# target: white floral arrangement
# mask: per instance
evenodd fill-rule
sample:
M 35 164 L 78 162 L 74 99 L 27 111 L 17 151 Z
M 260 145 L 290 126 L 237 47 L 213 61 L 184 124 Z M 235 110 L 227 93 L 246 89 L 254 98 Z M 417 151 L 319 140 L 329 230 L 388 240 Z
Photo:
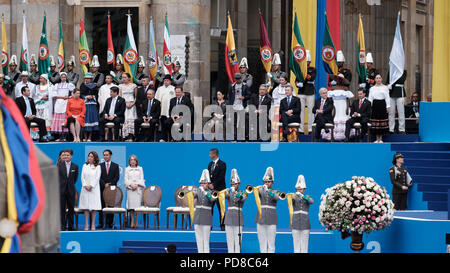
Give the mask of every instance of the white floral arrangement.
M 361 234 L 383 229 L 390 225 L 393 220 L 394 209 L 394 205 L 390 197 L 385 188 L 380 186 L 371 177 L 352 177 L 352 180 L 337 184 L 330 188 L 326 189 L 326 193 L 321 196 L 321 202 L 319 210 L 319 221 L 328 230 L 336 230 L 343 233 L 354 232 Z

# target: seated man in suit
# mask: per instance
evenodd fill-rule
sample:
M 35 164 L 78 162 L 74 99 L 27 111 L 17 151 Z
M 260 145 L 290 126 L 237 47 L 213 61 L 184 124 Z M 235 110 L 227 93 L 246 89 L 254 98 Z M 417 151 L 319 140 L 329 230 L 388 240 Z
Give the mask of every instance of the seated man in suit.
M 151 89 L 150 83 L 149 85 L 150 80 L 149 76 L 144 74 L 141 79 L 140 81 L 141 83 L 142 84 L 137 87 L 136 106 L 136 110 L 137 114 L 139 112 L 139 108 L 142 108 L 143 106 L 144 101 L 146 101 L 147 97 L 147 91 Z M 153 92 L 156 93 L 156 91 Z
M 326 88 L 322 88 L 318 91 L 321 97 L 316 101 L 313 110 L 314 115 L 315 113 L 315 118 L 314 122 L 316 123 L 316 127 L 315 138 L 320 140 L 321 134 L 321 130 L 324 129 L 327 134 L 330 131 L 324 127 L 326 123 L 333 123 L 333 119 L 332 114 L 334 107 L 334 103 L 332 99 L 328 98 L 327 94 L 328 90 Z
M 259 134 L 259 121 L 260 115 L 263 111 L 262 106 L 266 106 L 266 113 L 263 114 L 266 116 L 267 124 L 266 131 L 270 131 L 270 123 L 269 114 L 272 102 L 272 98 L 267 93 L 267 87 L 264 83 L 259 86 L 259 94 L 253 94 L 249 101 L 249 105 L 253 105 L 256 107 L 256 111 L 257 117 L 256 124 L 249 124 L 249 120 L 247 123 L 246 130 L 248 130 L 248 128 L 256 128 L 257 130 L 257 135 L 258 140 L 261 140 L 261 136 Z M 247 120 L 248 120 L 248 115 L 247 116 Z
M 364 88 L 360 87 L 358 91 L 358 99 L 354 100 L 350 108 L 350 112 L 351 118 L 347 120 L 346 124 L 345 137 L 347 142 L 349 140 L 350 132 L 356 122 L 362 124 L 361 135 L 365 135 L 367 131 L 367 123 L 369 122 L 371 115 L 371 105 L 370 101 L 366 97 L 366 92 Z
M 111 97 L 106 100 L 105 105 L 103 111 L 100 115 L 99 123 L 100 139 L 107 141 L 107 134 L 105 137 L 105 127 L 106 123 L 110 122 L 114 122 L 114 139 L 117 141 L 119 137 L 120 124 L 124 122 L 124 115 L 126 107 L 125 99 L 119 96 L 119 88 L 116 86 L 112 86 L 110 93 Z
M 38 118 L 36 116 L 36 110 L 34 100 L 30 96 L 30 88 L 27 86 L 23 86 L 21 89 L 22 96 L 15 99 L 15 101 L 19 109 L 20 109 L 29 129 L 32 122 L 37 123 L 39 130 L 39 142 L 48 142 L 45 137 L 47 134 L 46 124 L 44 119 Z
M 156 124 L 158 123 L 161 111 L 161 104 L 158 100 L 154 98 L 155 92 L 153 89 L 149 88 L 147 92 L 147 97 L 142 103 L 141 107 L 137 108 L 137 118 L 135 121 L 135 131 L 138 138 L 141 136 L 144 141 L 154 141 L 154 135 Z M 141 128 L 141 123 L 149 123 L 151 128 Z M 144 84 L 145 76 L 142 81 Z
M 167 126 L 165 127 L 169 130 L 168 134 L 169 133 L 170 138 L 172 138 L 171 131 L 172 125 L 176 122 L 182 118 L 183 114 L 182 112 L 178 113 L 172 113 L 173 108 L 177 105 L 185 105 L 190 108 L 191 114 L 191 118 L 194 114 L 194 107 L 190 99 L 184 94 L 183 87 L 179 86 L 178 85 L 175 89 L 175 97 L 170 100 L 169 112 L 170 118 L 166 120 Z
M 405 113 L 406 118 L 419 118 L 420 95 L 418 92 L 414 92 L 411 97 L 411 103 L 406 105 L 405 109 L 406 115 Z M 417 134 L 419 130 L 419 120 L 407 120 L 406 123 L 406 129 L 407 133 L 410 133 Z
M 291 85 L 287 85 L 285 89 L 286 97 L 281 100 L 280 104 L 281 122 L 283 126 L 283 141 L 287 141 L 288 129 L 288 124 L 293 123 L 300 123 L 301 102 L 299 98 L 293 95 L 293 89 Z

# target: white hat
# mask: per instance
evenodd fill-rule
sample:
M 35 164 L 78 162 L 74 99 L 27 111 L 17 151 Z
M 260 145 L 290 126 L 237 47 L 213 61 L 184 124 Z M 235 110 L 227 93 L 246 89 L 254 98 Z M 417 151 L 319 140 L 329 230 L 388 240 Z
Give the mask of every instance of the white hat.
M 337 53 L 337 62 L 343 62 L 347 61 L 345 59 L 345 57 L 343 53 L 342 50 L 339 50 Z
M 312 60 L 310 52 L 310 50 L 306 50 L 307 58 L 307 62 L 311 62 Z
M 123 65 L 123 57 L 119 52 L 116 57 L 116 65 L 119 64 L 119 65 Z
M 231 185 L 233 185 L 239 183 L 240 183 L 240 179 L 236 169 L 232 169 L 231 174 L 231 182 L 230 180 Z
M 98 60 L 98 56 L 96 55 L 93 56 L 90 66 L 91 64 L 91 67 L 100 67 L 100 64 Z
M 30 65 L 37 65 L 35 54 L 31 54 L 30 61 Z
M 211 183 L 209 171 L 206 169 L 205 168 L 202 172 L 201 179 L 200 177 L 199 183 Z
M 275 53 L 273 57 L 273 65 L 281 65 L 281 59 L 278 53 Z
M 241 60 L 239 67 L 239 68 L 244 67 L 248 69 L 249 68 L 248 65 L 248 61 L 246 57 L 243 57 Z
M 28 72 L 24 70 L 24 71 L 21 72 L 20 76 L 29 76 Z
M 16 65 L 16 66 L 18 65 L 17 61 L 17 57 L 16 55 L 12 55 L 10 60 L 9 65 Z
M 297 181 L 297 182 L 295 186 L 296 189 L 306 189 L 306 185 L 304 176 L 303 175 L 299 175 Z
M 139 56 L 138 68 L 139 67 L 145 68 L 145 61 L 143 56 Z
M 69 66 L 75 66 L 75 56 L 73 55 L 71 55 L 70 60 L 68 63 Z
M 181 68 L 181 63 L 177 55 L 176 57 L 175 55 L 173 63 L 175 66 L 180 66 Z
M 368 52 L 370 53 L 367 53 L 366 59 L 366 63 L 373 63 L 373 58 L 372 53 Z
M 42 78 L 46 79 L 47 83 L 48 81 L 48 74 L 41 74 L 40 77 L 44 77 Z
M 274 172 L 272 167 L 268 167 L 266 170 L 265 174 L 263 178 L 263 182 L 272 181 L 273 183 L 274 179 Z
M 56 66 L 56 64 L 54 60 L 54 58 L 51 54 L 49 57 L 50 61 L 50 66 Z

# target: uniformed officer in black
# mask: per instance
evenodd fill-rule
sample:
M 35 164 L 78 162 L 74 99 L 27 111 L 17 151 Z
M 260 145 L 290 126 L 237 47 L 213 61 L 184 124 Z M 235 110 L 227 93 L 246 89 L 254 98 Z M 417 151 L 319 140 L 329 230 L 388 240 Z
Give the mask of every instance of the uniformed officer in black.
M 373 66 L 373 58 L 372 53 L 369 52 L 366 57 L 367 69 L 366 88 L 366 92 L 368 98 L 369 94 L 369 91 L 371 87 L 375 85 L 375 78 L 379 73 L 377 69 Z
M 340 50 L 338 50 L 336 58 L 337 58 L 338 72 L 339 70 L 338 74 L 343 74 L 345 79 L 347 79 L 351 85 L 352 78 L 352 74 L 351 69 L 345 66 L 344 66 L 346 61 L 343 52 Z
M 397 210 L 406 210 L 407 206 L 407 194 L 409 189 L 412 185 L 412 178 L 406 170 L 403 164 L 404 162 L 404 158 L 402 154 L 398 153 L 393 156 L 393 162 L 394 166 L 391 167 L 389 171 L 391 182 L 393 184 L 393 188 L 392 192 L 393 196 L 394 208 Z

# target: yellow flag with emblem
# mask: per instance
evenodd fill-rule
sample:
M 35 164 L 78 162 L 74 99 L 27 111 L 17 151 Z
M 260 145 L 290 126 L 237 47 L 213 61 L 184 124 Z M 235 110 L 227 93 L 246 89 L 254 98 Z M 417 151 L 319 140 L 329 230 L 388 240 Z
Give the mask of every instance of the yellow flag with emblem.
M 227 189 L 224 189 L 218 193 L 218 198 L 220 206 L 221 223 L 222 221 L 223 223 L 223 219 L 225 212 L 225 197 Z

